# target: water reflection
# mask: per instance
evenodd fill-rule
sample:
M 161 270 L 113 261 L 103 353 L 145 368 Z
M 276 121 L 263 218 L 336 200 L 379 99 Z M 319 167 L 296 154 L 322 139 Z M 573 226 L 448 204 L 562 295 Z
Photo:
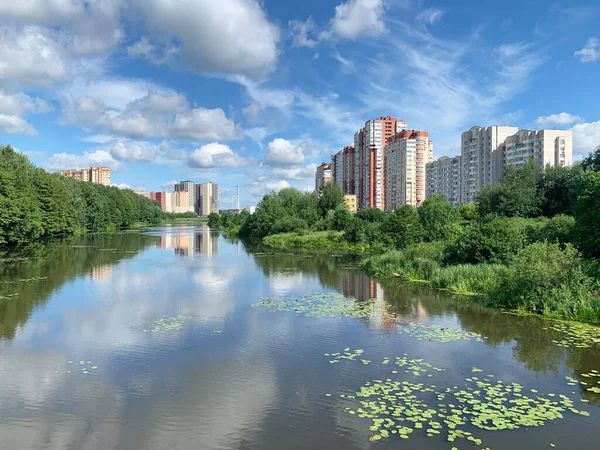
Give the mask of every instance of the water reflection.
M 174 249 L 175 254 L 188 257 L 192 257 L 196 254 L 202 254 L 208 256 L 212 256 L 218 254 L 219 250 L 219 233 L 211 232 L 208 227 L 202 227 L 200 231 L 196 230 L 188 231 L 173 231 L 166 235 L 160 237 L 160 246 L 164 249 Z

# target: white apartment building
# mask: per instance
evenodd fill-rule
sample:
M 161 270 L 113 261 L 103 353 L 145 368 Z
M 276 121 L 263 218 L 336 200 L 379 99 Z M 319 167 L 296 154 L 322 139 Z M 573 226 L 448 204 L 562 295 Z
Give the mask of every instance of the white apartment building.
M 447 201 L 458 207 L 461 202 L 461 182 L 462 166 L 461 155 L 451 158 L 444 156 L 433 162 L 426 164 L 426 196 L 428 199 L 431 195 L 438 194 L 443 195 Z
M 511 165 L 521 169 L 529 160 L 534 160 L 542 170 L 549 165 L 555 167 L 568 166 L 572 165 L 573 139 L 571 130 L 540 130 L 534 131 L 526 130 L 522 130 L 517 133 L 507 138 L 503 147 L 503 166 L 504 170 Z
M 504 126 L 491 126 L 484 128 L 477 126 L 462 134 L 461 141 L 462 173 L 462 203 L 472 203 L 484 186 L 493 184 L 500 178 L 504 171 L 503 156 L 503 149 L 499 149 L 508 137 L 518 133 L 518 127 Z
M 426 164 L 431 161 L 433 150 L 433 143 L 429 139 L 428 133 L 422 131 L 404 130 L 390 139 L 384 151 L 385 159 L 385 211 L 391 212 L 401 205 L 406 204 L 419 207 L 426 198 Z
M 176 192 L 180 191 L 184 191 L 188 193 L 188 205 L 186 205 L 191 207 L 193 212 L 196 202 L 196 192 L 195 185 L 193 181 L 188 180 L 186 181 L 182 181 L 174 185 L 174 191 Z M 180 206 L 186 206 L 185 204 Z

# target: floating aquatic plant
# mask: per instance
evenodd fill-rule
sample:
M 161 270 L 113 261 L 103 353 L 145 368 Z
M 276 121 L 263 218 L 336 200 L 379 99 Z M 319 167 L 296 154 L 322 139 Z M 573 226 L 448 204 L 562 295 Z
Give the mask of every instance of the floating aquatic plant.
M 484 337 L 477 333 L 465 331 L 460 328 L 442 327 L 438 325 L 428 325 L 418 322 L 411 322 L 406 326 L 399 329 L 399 333 L 408 335 L 416 338 L 419 340 L 427 340 L 439 342 L 450 342 L 463 340 L 466 341 L 472 340 L 480 342 L 484 342 Z
M 78 364 L 71 360 L 72 361 L 68 361 L 69 369 L 66 373 L 71 373 L 77 370 L 77 371 L 81 371 L 82 374 L 87 374 L 91 371 L 97 370 L 99 368 L 95 365 L 94 365 L 92 361 L 88 361 L 80 360 Z
M 166 333 L 165 332 L 181 330 L 186 320 L 191 319 L 191 316 L 186 316 L 178 315 L 180 316 L 168 317 L 164 317 L 153 322 L 152 328 L 142 330 L 145 332 Z
M 548 327 L 544 327 L 544 329 L 559 332 L 567 336 L 561 340 L 551 340 L 556 346 L 563 347 L 590 348 L 600 344 L 600 327 L 574 322 L 552 321 Z

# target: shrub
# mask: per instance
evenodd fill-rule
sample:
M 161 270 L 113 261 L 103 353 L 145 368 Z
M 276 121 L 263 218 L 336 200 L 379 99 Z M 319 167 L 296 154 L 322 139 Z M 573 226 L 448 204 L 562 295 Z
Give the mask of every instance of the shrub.
M 387 216 L 387 214 L 381 210 L 377 208 L 365 208 L 367 209 L 362 209 L 357 212 L 355 216 L 356 217 L 367 222 L 375 223 L 378 222 L 383 222 Z
M 475 220 L 479 218 L 479 209 L 475 204 L 471 203 L 464 203 L 459 206 L 458 211 L 460 216 L 463 221 L 470 222 Z
M 336 208 L 332 218 L 331 225 L 333 229 L 339 231 L 343 231 L 347 226 L 352 219 L 352 215 L 345 204 L 340 205 Z
M 476 294 L 483 295 L 495 290 L 508 270 L 506 266 L 498 264 L 480 264 L 476 265 L 466 264 L 461 264 L 457 265 L 440 268 L 432 273 L 430 280 L 433 287 L 448 290 L 454 293 L 471 295 Z
M 293 232 L 305 229 L 308 229 L 308 225 L 306 221 L 297 217 L 291 217 L 283 217 L 275 221 L 271 230 L 271 233 L 277 234 L 278 233 L 284 233 Z
M 208 216 L 208 227 L 211 228 L 219 228 L 221 220 L 220 216 L 216 213 L 210 213 Z
M 561 244 L 572 242 L 574 236 L 575 220 L 573 217 L 564 215 L 557 215 L 550 219 L 537 221 L 540 226 L 536 227 L 531 227 L 528 232 L 531 242 L 541 242 L 546 241 L 553 242 L 557 242 Z
M 418 214 L 424 233 L 424 239 L 429 242 L 436 241 L 450 240 L 456 237 L 460 231 L 460 216 L 456 207 L 448 202 L 442 195 L 432 195 L 426 200 L 418 210 Z
M 381 226 L 381 230 L 384 242 L 388 243 L 395 248 L 400 249 L 404 248 L 413 243 L 417 243 L 422 241 L 424 236 L 424 231 L 421 225 L 417 211 L 414 207 L 407 205 L 401 205 L 393 212 L 389 214 Z
M 600 257 L 600 234 L 598 231 L 598 224 L 600 224 L 600 172 L 592 172 L 585 175 L 583 179 L 581 188 L 574 207 L 574 215 L 576 223 L 575 230 L 578 246 L 587 256 Z M 600 156 L 600 147 L 598 153 Z M 590 155 L 590 162 L 592 160 Z

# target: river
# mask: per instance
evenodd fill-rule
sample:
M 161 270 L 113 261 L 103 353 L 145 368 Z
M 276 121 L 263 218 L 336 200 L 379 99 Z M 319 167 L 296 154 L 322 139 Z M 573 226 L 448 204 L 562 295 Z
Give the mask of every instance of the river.
M 150 228 L 111 235 L 82 237 L 42 244 L 26 253 L 9 253 L 0 267 L 0 446 L 1 450 L 52 449 L 224 449 L 446 449 L 600 449 L 600 344 L 593 329 L 487 309 L 417 284 L 377 283 L 361 273 L 352 257 L 337 255 L 284 254 L 253 250 L 211 232 L 204 225 L 181 225 Z

